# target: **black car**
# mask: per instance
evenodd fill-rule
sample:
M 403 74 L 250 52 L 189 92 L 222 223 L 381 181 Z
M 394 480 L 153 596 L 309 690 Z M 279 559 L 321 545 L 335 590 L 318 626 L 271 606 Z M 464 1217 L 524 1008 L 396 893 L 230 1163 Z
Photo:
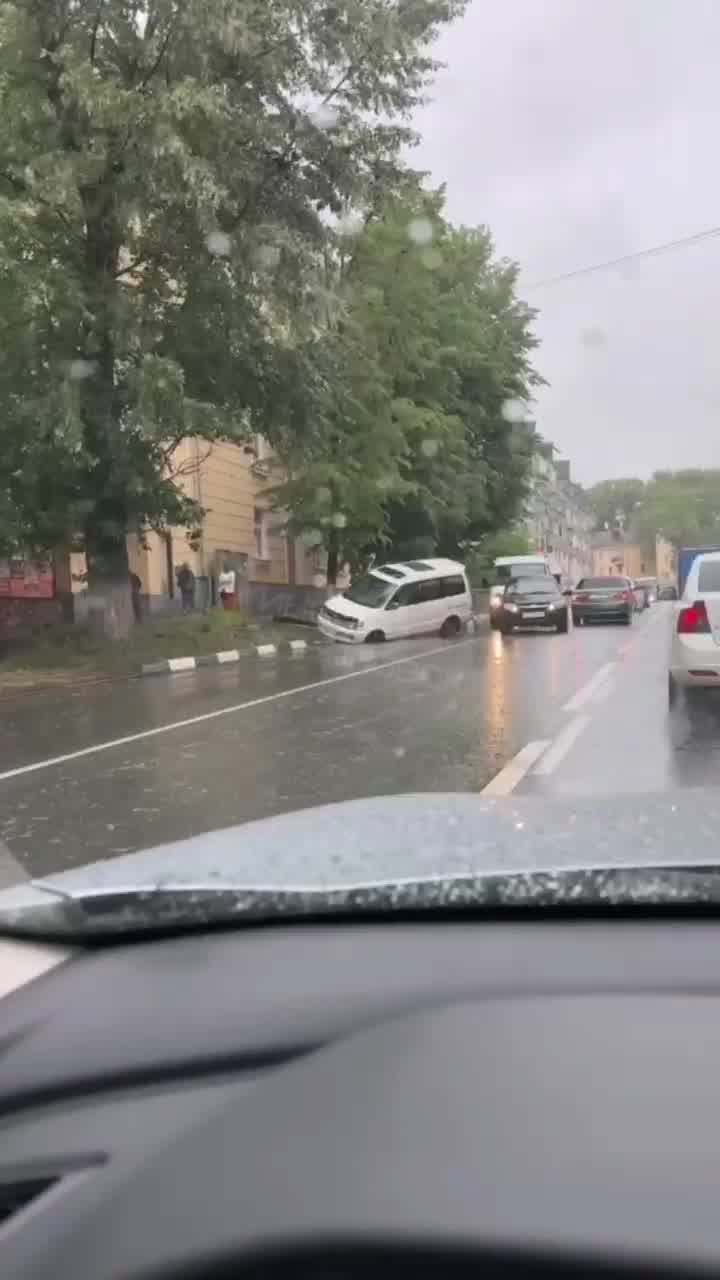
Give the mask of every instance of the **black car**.
M 629 626 L 632 622 L 634 613 L 639 608 L 633 581 L 623 576 L 584 577 L 578 583 L 572 595 L 572 617 L 575 625 L 591 621 L 618 621 Z
M 504 635 L 518 628 L 549 627 L 564 634 L 568 629 L 568 614 L 567 601 L 554 577 L 550 575 L 541 577 L 537 575 L 533 577 L 515 578 L 509 581 L 503 595 L 499 611 L 498 628 Z

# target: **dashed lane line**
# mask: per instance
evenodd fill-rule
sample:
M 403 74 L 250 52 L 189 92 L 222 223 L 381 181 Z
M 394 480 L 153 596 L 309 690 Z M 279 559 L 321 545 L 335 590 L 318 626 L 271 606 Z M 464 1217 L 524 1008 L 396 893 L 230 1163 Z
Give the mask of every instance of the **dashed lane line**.
M 567 712 L 575 712 L 580 710 L 586 703 L 592 699 L 598 689 L 608 678 L 616 666 L 616 662 L 608 662 L 599 668 L 590 680 L 577 691 L 564 705 L 562 709 Z
M 578 738 L 590 723 L 590 715 L 580 714 L 570 721 L 558 735 L 533 771 L 535 775 L 547 776 L 553 772 L 557 766 L 567 755 Z
M 525 745 L 492 779 L 482 790 L 482 795 L 507 795 L 511 793 L 533 765 L 542 755 L 550 745 L 550 740 L 536 740 Z

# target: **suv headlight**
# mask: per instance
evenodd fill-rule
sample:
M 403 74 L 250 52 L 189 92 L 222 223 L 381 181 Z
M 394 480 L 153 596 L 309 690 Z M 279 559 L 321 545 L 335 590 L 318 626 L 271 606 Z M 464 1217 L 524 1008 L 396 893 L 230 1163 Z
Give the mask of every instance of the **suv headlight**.
M 518 605 L 512 602 L 505 602 L 504 606 L 507 611 L 514 612 L 518 612 Z

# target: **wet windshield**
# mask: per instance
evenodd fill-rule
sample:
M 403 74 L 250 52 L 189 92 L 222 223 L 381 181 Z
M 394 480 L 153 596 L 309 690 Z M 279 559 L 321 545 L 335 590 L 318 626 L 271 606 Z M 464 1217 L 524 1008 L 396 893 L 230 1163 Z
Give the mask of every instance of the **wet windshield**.
M 396 589 L 396 584 L 390 583 L 375 575 L 371 574 L 353 580 L 352 585 L 343 592 L 344 597 L 352 602 L 372 608 L 380 608 L 385 604 Z
M 234 921 L 251 909 L 278 915 L 306 897 L 385 881 L 414 885 L 564 869 L 716 861 L 720 769 L 720 484 L 716 329 L 720 247 L 714 154 L 719 107 L 720 4 L 607 0 L 306 0 L 305 4 L 215 0 L 5 0 L 0 7 L 0 903 L 40 882 L 63 903 L 93 891 L 126 922 L 163 889 L 163 910 L 204 919 L 209 897 Z M 385 886 L 383 911 L 403 896 Z

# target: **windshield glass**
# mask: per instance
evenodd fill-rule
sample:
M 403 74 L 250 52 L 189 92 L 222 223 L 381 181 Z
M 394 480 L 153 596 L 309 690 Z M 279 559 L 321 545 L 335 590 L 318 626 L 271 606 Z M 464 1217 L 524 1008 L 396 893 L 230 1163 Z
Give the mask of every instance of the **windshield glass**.
M 237 921 L 251 908 L 277 916 L 305 897 L 394 878 L 410 883 L 634 863 L 717 862 L 720 726 L 720 492 L 716 283 L 720 259 L 714 150 L 720 106 L 720 3 L 542 0 L 307 0 L 306 5 L 164 0 L 3 0 L 0 18 L 0 928 L 5 893 L 43 886 L 57 897 L 103 892 L 123 921 L 150 904 L 189 916 L 193 891 Z
M 540 595 L 544 596 L 561 594 L 557 585 L 551 575 L 545 575 L 544 580 L 540 582 L 537 577 L 525 577 L 513 579 L 509 582 L 506 590 L 508 594 Z
M 496 579 L 498 583 L 507 583 L 511 579 L 521 575 L 525 577 L 536 576 L 550 577 L 546 566 L 542 563 L 534 564 L 528 564 L 502 565 L 496 567 Z
M 373 608 L 380 608 L 385 604 L 396 589 L 396 584 L 390 583 L 372 573 L 354 580 L 351 586 L 345 590 L 343 594 L 345 598 L 358 604 Z

